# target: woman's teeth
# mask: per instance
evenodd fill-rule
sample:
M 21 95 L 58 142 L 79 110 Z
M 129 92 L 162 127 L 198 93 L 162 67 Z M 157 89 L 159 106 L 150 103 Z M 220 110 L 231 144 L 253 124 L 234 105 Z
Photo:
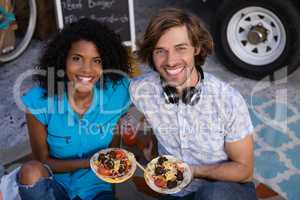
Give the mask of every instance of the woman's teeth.
M 93 78 L 94 77 L 89 77 L 77 76 L 77 79 L 81 82 L 85 84 L 86 84 L 90 83 Z
M 183 69 L 183 67 L 175 69 L 168 69 L 166 70 L 168 74 L 172 75 L 176 75 L 182 71 Z

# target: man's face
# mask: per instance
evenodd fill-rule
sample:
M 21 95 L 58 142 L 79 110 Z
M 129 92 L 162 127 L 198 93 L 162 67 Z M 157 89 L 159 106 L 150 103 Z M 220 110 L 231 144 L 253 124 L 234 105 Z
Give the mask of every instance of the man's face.
M 169 29 L 161 36 L 156 45 L 153 52 L 153 59 L 154 65 L 156 69 L 168 84 L 174 87 L 181 87 L 185 85 L 190 85 L 186 82 L 195 76 L 197 77 L 197 71 L 195 68 L 195 61 L 194 59 L 195 55 L 199 54 L 199 49 L 193 47 L 190 40 L 188 36 L 187 28 L 184 26 L 178 26 Z

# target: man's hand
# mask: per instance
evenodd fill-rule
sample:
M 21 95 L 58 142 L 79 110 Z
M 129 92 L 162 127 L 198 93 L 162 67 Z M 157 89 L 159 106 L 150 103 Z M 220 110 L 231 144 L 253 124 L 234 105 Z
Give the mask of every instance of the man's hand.
M 146 143 L 143 149 L 143 153 L 146 160 L 150 161 L 152 158 L 153 145 L 153 141 L 150 139 L 147 144 Z

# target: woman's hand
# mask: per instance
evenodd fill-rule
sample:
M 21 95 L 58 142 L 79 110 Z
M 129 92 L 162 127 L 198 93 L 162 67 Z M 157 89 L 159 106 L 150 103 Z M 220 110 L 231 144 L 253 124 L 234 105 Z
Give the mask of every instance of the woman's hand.
M 90 160 L 88 159 L 83 159 L 82 161 L 82 165 L 83 167 L 82 166 L 83 169 L 90 168 Z

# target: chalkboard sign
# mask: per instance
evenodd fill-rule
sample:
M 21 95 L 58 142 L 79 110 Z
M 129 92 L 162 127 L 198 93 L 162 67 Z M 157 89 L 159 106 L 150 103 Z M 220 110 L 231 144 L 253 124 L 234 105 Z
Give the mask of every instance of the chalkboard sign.
M 132 46 L 133 49 L 135 49 L 135 28 L 134 21 L 133 0 L 56 0 L 55 3 L 58 28 L 61 29 L 67 24 L 77 21 L 82 18 L 91 18 L 105 23 L 116 32 L 120 34 L 121 38 L 125 45 Z

